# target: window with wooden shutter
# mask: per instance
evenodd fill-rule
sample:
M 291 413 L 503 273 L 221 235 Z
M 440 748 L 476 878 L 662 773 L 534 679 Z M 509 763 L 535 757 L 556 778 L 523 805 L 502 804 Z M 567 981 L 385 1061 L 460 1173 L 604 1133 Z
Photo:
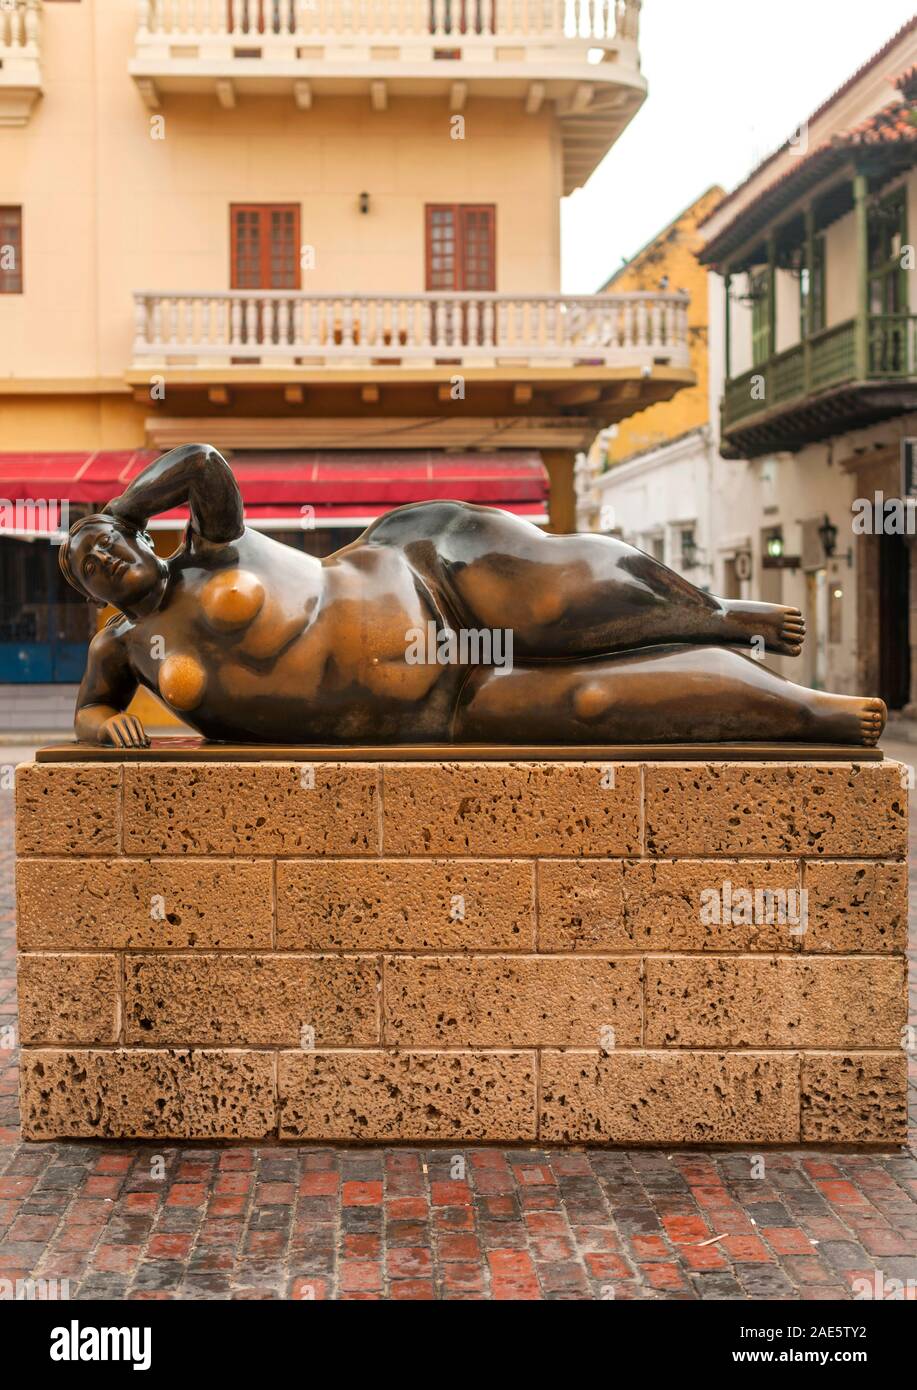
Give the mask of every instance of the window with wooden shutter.
M 300 210 L 298 205 L 236 205 L 231 206 L 231 288 L 236 289 L 283 289 L 296 290 L 300 288 Z
M 23 294 L 22 235 L 22 206 L 0 206 L 0 294 Z
M 495 205 L 453 205 L 426 205 L 426 287 L 428 291 L 457 292 L 486 292 L 495 290 Z

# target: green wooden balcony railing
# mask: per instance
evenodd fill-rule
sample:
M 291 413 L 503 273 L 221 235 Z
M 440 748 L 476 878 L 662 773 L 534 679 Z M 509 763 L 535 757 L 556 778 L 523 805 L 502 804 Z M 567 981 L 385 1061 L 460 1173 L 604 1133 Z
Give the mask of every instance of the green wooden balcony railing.
M 725 431 L 776 406 L 802 402 L 810 395 L 857 379 L 856 362 L 857 320 L 851 319 L 823 330 L 808 340 L 783 351 L 726 383 L 723 404 L 723 427 Z M 866 343 L 867 380 L 896 380 L 917 379 L 917 314 L 870 315 L 867 322 Z
M 870 316 L 868 326 L 868 370 L 871 378 L 888 379 L 908 378 L 917 375 L 917 354 L 914 349 L 917 344 L 917 316 L 905 313 L 890 315 Z

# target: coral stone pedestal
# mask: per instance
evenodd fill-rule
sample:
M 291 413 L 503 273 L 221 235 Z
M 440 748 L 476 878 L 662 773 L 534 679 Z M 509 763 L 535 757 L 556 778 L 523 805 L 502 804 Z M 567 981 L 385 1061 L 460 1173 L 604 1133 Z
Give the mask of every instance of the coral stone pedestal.
M 905 1138 L 906 797 L 899 765 L 849 750 L 607 750 L 405 754 L 196 748 L 177 743 L 140 754 L 80 749 L 46 750 L 17 776 L 18 925 L 22 1123 L 26 1137 L 127 1137 L 309 1141 L 475 1141 L 613 1144 L 896 1144 Z

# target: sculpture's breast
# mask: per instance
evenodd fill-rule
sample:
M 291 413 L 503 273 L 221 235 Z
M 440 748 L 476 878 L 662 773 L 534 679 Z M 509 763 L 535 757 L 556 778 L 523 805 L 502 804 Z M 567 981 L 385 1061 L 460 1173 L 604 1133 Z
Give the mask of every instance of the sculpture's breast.
M 265 601 L 265 588 L 260 579 L 250 571 L 239 569 L 232 569 L 218 572 L 204 584 L 200 596 L 201 607 L 205 621 L 217 632 L 232 632 L 248 627 L 263 609 Z
M 188 652 L 174 652 L 166 657 L 159 666 L 158 685 L 159 691 L 166 703 L 175 709 L 184 712 L 192 711 L 200 705 L 207 687 L 207 673 L 204 665 L 196 655 Z
M 202 586 L 199 597 L 201 617 L 206 627 L 218 637 L 224 637 L 236 656 L 261 662 L 277 656 L 306 628 L 309 614 L 315 603 L 315 596 L 303 591 L 302 585 L 288 586 L 279 583 L 270 588 L 252 570 L 233 568 L 216 573 Z

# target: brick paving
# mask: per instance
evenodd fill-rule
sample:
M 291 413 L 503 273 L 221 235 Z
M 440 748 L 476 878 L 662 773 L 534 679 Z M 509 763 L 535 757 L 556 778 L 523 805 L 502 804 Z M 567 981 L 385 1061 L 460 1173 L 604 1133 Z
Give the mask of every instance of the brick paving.
M 11 792 L 0 792 L 0 1281 L 33 1278 L 66 1280 L 70 1298 L 186 1299 L 772 1299 L 799 1300 L 852 1299 L 856 1279 L 913 1281 L 909 1296 L 917 1297 L 917 1061 L 911 1049 L 911 1148 L 887 1153 L 534 1150 L 229 1146 L 212 1148 L 146 1143 L 22 1143 L 18 1135 L 16 1054 L 8 1029 L 15 1024 L 15 945 Z M 917 904 L 917 837 L 912 826 L 912 900 Z M 917 969 L 912 969 L 912 1019 L 917 1022 Z

